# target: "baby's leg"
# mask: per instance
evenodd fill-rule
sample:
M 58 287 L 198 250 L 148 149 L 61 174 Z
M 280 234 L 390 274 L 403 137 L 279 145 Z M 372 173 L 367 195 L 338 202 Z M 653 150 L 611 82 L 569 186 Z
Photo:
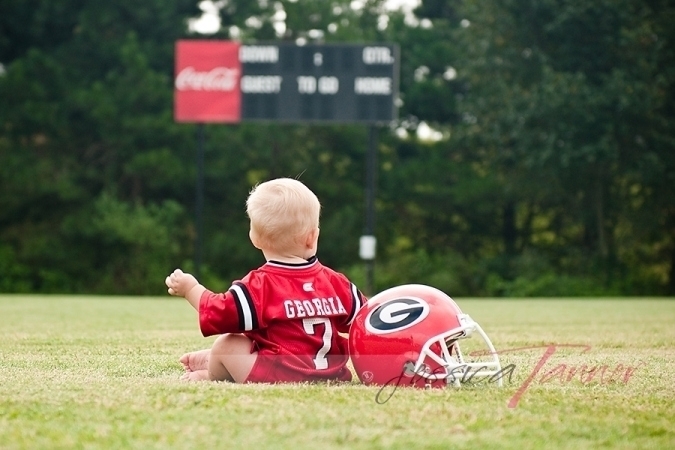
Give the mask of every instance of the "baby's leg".
M 208 361 L 208 371 L 209 379 L 220 381 L 232 381 L 240 383 L 244 382 L 247 378 L 253 367 L 257 358 L 257 352 L 251 353 L 252 341 L 247 337 L 241 334 L 227 334 L 219 337 L 213 344 Z

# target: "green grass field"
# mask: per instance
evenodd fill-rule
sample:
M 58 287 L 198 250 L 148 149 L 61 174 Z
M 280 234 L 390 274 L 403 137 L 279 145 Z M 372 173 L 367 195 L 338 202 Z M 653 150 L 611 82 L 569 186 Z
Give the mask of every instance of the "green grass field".
M 502 364 L 515 364 L 512 380 L 502 388 L 486 383 L 446 390 L 397 389 L 386 402 L 375 402 L 379 389 L 354 383 L 338 385 L 238 385 L 206 382 L 190 383 L 179 381 L 182 370 L 177 361 L 182 352 L 208 347 L 213 340 L 200 337 L 194 312 L 182 299 L 166 298 L 31 296 L 0 296 L 0 449 L 166 449 L 267 448 L 318 449 L 347 448 L 355 449 L 544 448 L 577 448 L 675 449 L 675 300 L 656 299 L 538 300 L 488 300 L 458 299 L 460 306 L 481 324 L 502 354 Z M 545 354 L 548 343 L 557 345 L 547 359 Z

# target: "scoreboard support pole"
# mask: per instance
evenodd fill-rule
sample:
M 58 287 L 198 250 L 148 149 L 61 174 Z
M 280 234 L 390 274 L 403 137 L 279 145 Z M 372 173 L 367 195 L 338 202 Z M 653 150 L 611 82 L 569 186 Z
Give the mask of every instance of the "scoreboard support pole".
M 374 124 L 369 127 L 369 136 L 366 163 L 366 183 L 365 190 L 366 210 L 365 235 L 373 240 L 373 245 L 372 252 L 368 252 L 365 258 L 366 280 L 366 289 L 368 297 L 374 295 L 375 291 L 374 281 L 375 275 L 375 248 L 374 244 L 376 211 L 375 210 L 376 186 L 377 153 L 378 129 Z
M 196 183 L 195 206 L 195 214 L 196 218 L 195 222 L 196 228 L 195 233 L 196 233 L 194 261 L 194 275 L 199 281 L 201 274 L 201 269 L 203 254 L 203 224 L 204 202 L 204 166 L 205 128 L 204 123 L 197 123 L 197 170 Z

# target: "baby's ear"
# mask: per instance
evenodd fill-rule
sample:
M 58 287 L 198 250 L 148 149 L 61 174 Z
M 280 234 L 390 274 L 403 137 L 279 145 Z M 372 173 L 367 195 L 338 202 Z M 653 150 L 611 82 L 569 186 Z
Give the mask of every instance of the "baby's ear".
M 307 248 L 313 248 L 318 240 L 318 239 L 320 231 L 318 227 L 317 227 L 307 234 L 307 236 L 305 244 Z
M 259 242 L 257 235 L 251 228 L 249 231 L 249 238 L 251 242 L 255 248 L 259 249 L 261 248 Z

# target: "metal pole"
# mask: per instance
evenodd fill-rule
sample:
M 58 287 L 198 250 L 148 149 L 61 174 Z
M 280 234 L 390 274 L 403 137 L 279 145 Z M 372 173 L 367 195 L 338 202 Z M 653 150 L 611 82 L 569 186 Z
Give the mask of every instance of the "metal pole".
M 377 142 L 377 127 L 372 124 L 369 128 L 369 142 L 367 154 L 366 175 L 366 214 L 365 235 L 369 237 L 372 241 L 372 252 L 365 252 L 370 253 L 366 258 L 366 287 L 367 295 L 371 295 L 375 294 L 374 279 L 375 245 L 375 214 L 376 180 L 376 172 L 377 156 L 376 152 Z
M 203 221 L 204 199 L 204 157 L 205 135 L 204 124 L 199 122 L 197 130 L 198 145 L 197 154 L 197 169 L 196 190 L 195 209 L 196 219 L 195 223 L 196 233 L 194 269 L 194 274 L 197 279 L 200 279 L 203 253 Z

